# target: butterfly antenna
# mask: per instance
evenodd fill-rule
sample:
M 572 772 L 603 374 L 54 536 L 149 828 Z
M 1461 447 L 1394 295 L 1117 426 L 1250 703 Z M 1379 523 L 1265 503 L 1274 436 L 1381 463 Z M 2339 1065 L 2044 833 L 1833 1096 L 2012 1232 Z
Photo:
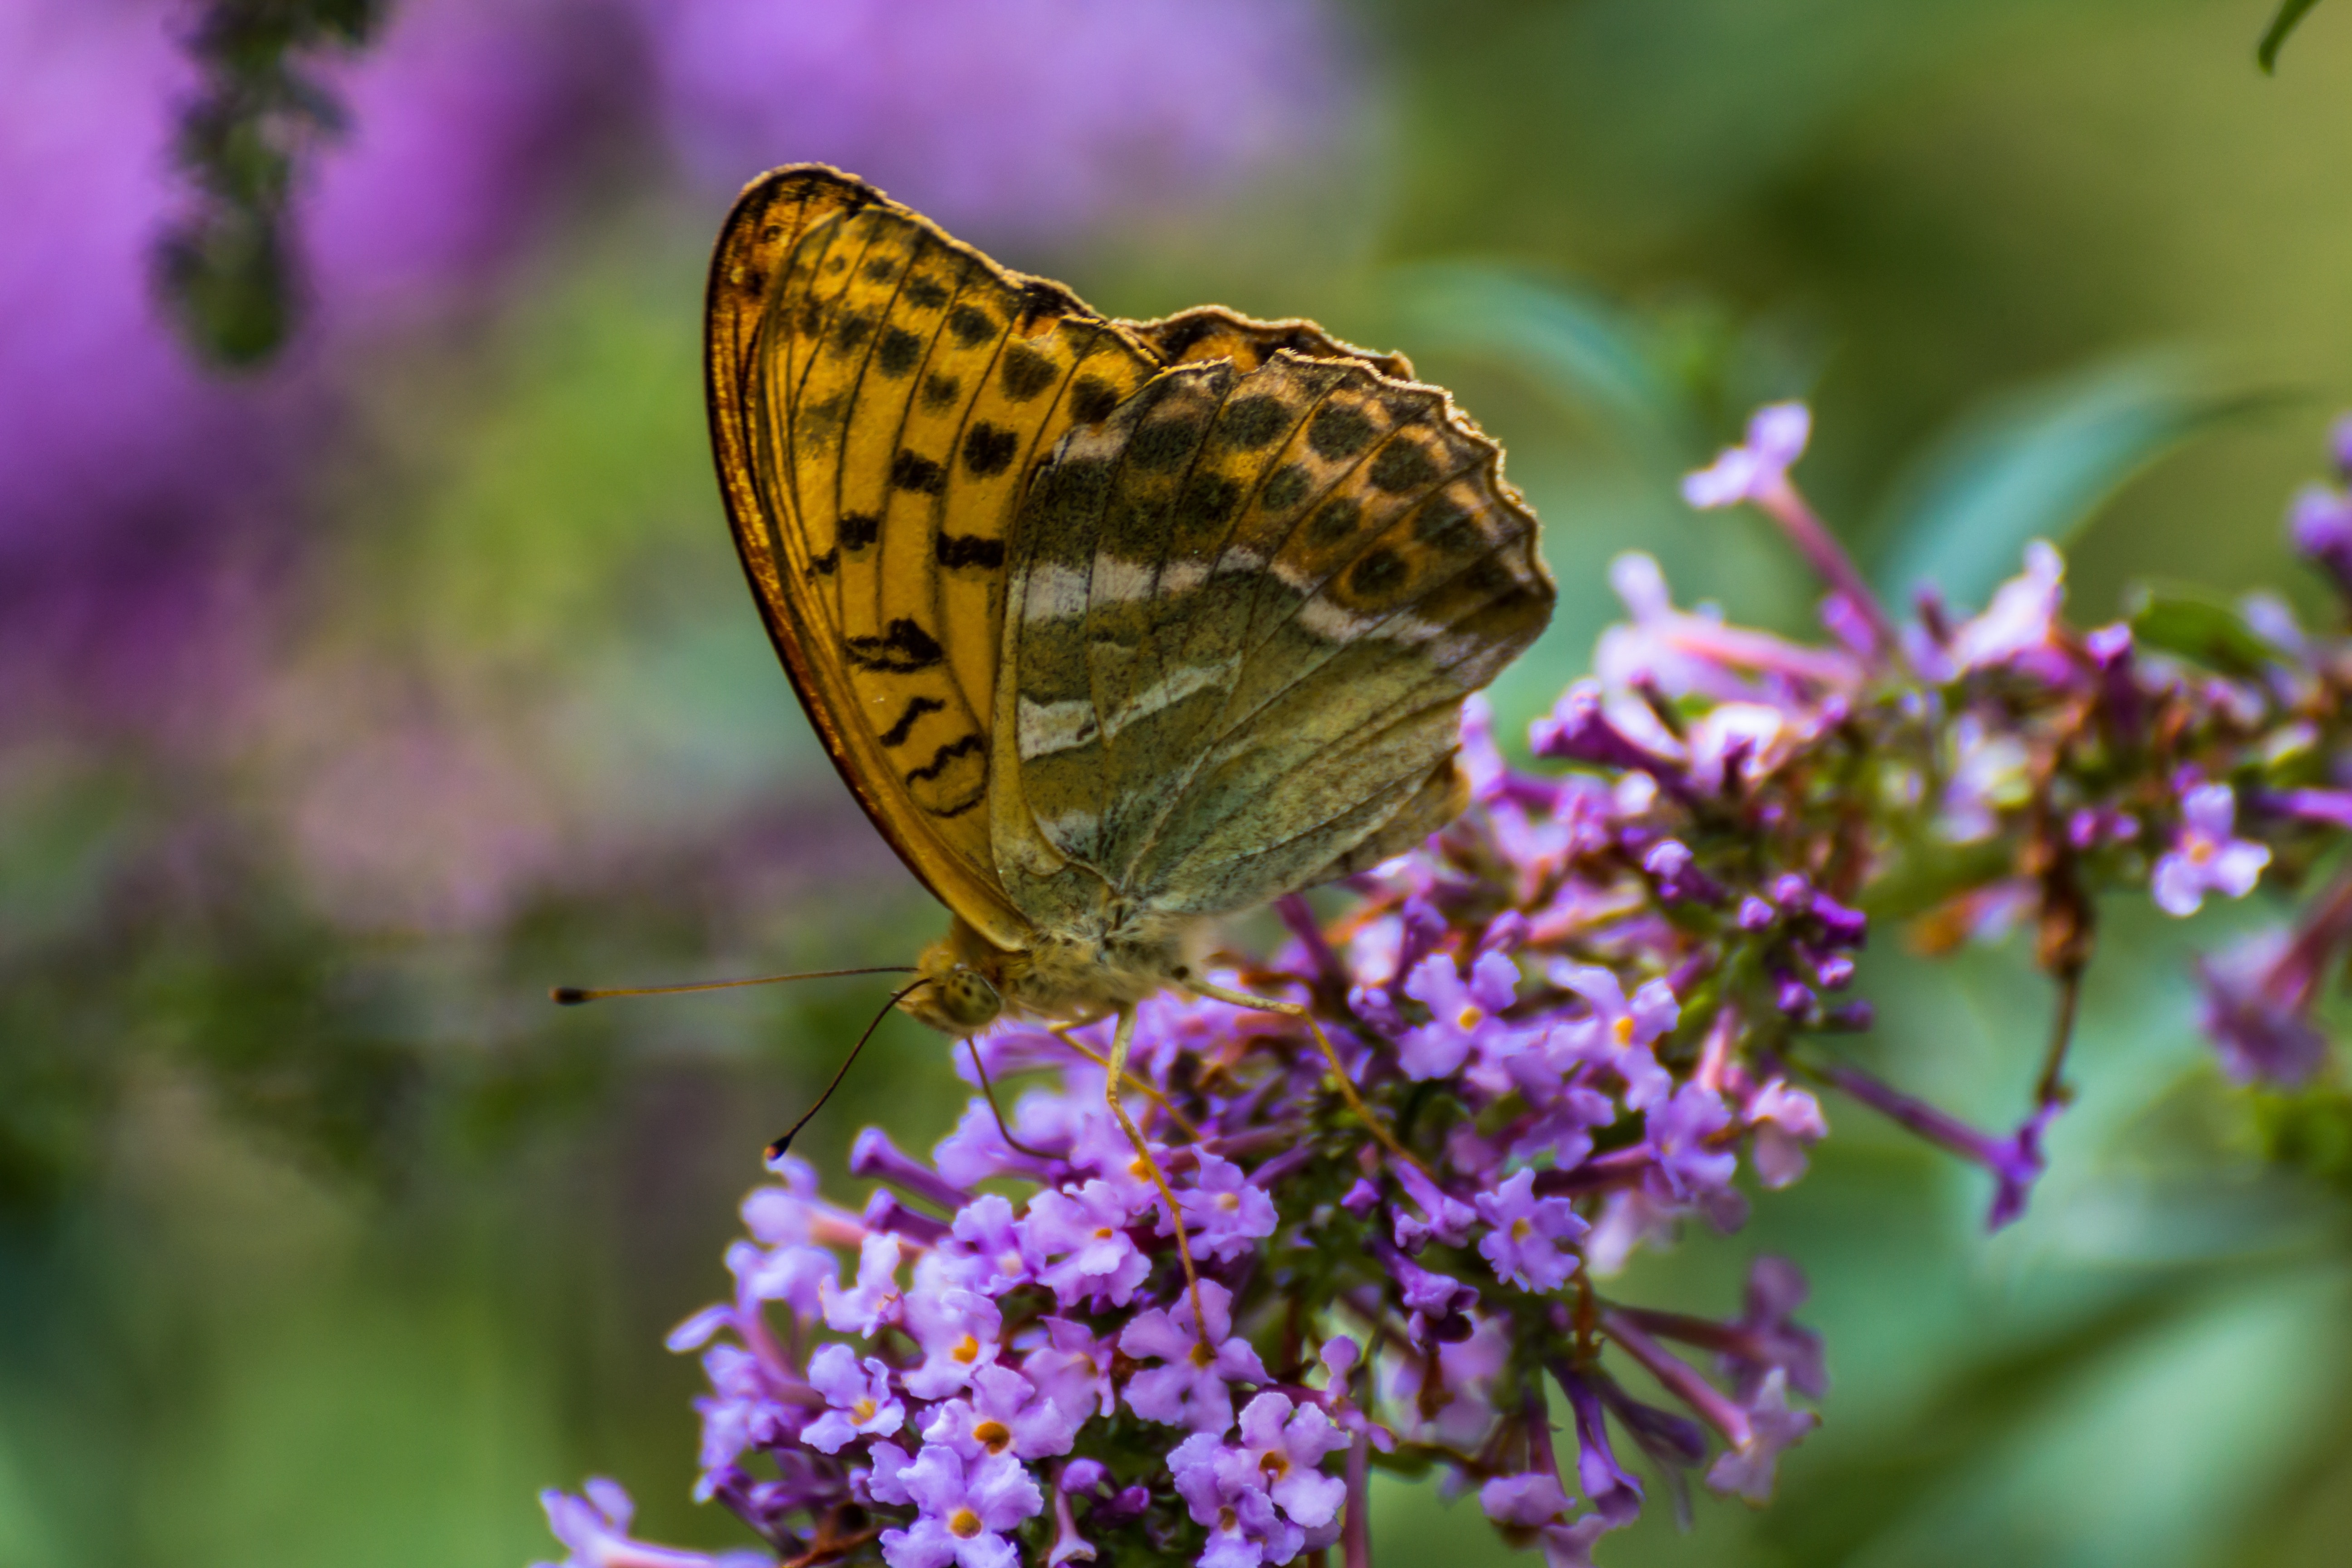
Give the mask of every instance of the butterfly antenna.
M 830 1099 L 842 1083 L 866 1043 L 890 1011 L 915 990 L 931 982 L 927 978 L 917 980 L 895 993 L 877 1013 L 858 1038 L 817 1100 L 785 1132 L 768 1146 L 765 1156 L 771 1163 L 788 1152 L 793 1141 Z
M 575 1005 L 608 998 L 680 994 L 776 984 L 808 979 L 916 972 L 914 965 L 898 965 L 842 969 L 780 974 L 768 976 L 629 988 L 586 988 L 569 986 L 551 987 L 550 999 L 560 1005 Z

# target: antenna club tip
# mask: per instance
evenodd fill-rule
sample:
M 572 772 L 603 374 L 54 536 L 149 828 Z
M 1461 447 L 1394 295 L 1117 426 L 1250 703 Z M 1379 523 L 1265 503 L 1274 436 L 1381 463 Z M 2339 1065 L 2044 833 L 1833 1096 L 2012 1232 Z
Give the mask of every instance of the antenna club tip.
M 769 1143 L 765 1151 L 764 1163 L 772 1169 L 788 1155 L 793 1134 L 789 1132 Z
M 554 1004 L 567 1006 L 582 1005 L 593 999 L 593 994 L 588 989 L 573 986 L 557 986 L 550 988 L 549 996 Z

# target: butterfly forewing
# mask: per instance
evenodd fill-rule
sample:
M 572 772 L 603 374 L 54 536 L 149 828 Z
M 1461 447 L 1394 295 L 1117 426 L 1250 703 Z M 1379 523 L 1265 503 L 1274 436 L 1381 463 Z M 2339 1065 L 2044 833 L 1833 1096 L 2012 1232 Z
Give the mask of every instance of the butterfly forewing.
M 989 742 L 1004 595 L 1007 531 L 1029 470 L 1076 421 L 1102 417 L 1155 369 L 1157 359 L 1056 285 L 1018 278 L 845 175 L 803 168 L 772 174 L 741 198 L 713 267 L 710 361 L 714 435 L 737 536 L 785 663 L 835 760 L 894 846 L 941 899 L 1002 947 L 1021 946 L 1028 931 L 999 885 L 988 832 Z

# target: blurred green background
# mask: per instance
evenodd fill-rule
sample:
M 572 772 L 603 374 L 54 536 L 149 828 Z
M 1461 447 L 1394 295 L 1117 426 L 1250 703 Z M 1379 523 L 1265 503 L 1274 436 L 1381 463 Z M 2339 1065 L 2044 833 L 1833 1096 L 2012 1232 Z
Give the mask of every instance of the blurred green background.
M 409 0 L 366 51 L 311 62 L 346 123 L 303 144 L 290 210 L 299 329 L 272 364 L 235 377 L 200 368 L 152 303 L 151 247 L 186 198 L 168 164 L 188 10 L 159 0 L 0 2 L 0 1567 L 515 1564 L 551 1555 L 533 1491 L 610 1473 L 639 1497 L 646 1534 L 718 1545 L 743 1537 L 688 1498 L 698 1372 L 659 1337 L 726 1285 L 718 1258 L 765 1140 L 810 1094 L 884 990 L 877 981 L 556 1012 L 543 990 L 907 959 L 940 918 L 858 816 L 812 741 L 746 596 L 709 474 L 697 365 L 701 268 L 734 185 L 775 162 L 830 158 L 1107 310 L 1143 317 L 1213 299 L 1407 352 L 1506 441 L 1563 589 L 1555 628 L 1497 691 L 1516 724 L 1576 673 L 1613 609 L 1601 571 L 1623 548 L 1655 552 L 1682 599 L 1801 629 L 1811 590 L 1753 517 L 1685 512 L 1673 482 L 1769 397 L 1816 400 L 1806 487 L 1881 579 L 1977 603 L 2034 533 L 2073 538 L 2073 607 L 2097 621 L 2140 579 L 2281 589 L 2310 616 L 2334 613 L 2284 552 L 2279 517 L 2352 387 L 2352 5 L 2319 5 L 2266 78 L 2252 63 L 2266 0 Z M 2185 927 L 2117 907 L 2086 1005 L 2078 1106 L 2025 1223 L 1984 1239 L 1985 1180 L 1839 1103 L 1813 1173 L 1730 1239 L 1698 1235 L 1622 1283 L 1629 1298 L 1721 1313 L 1759 1248 L 1803 1262 L 1836 1386 L 1767 1512 L 1701 1498 L 1687 1535 L 1661 1506 L 1601 1552 L 1607 1564 L 2332 1564 L 2352 1537 L 2352 1156 L 2220 1079 L 2192 1031 L 2189 954 L 2282 914 L 2270 892 Z M 1870 955 L 1882 1071 L 1990 1125 L 2023 1108 L 2050 998 L 2016 946 L 1926 963 L 1886 932 Z M 868 1120 L 925 1148 L 959 1104 L 937 1040 L 896 1021 L 806 1148 L 828 1170 Z M 1383 1562 L 1506 1562 L 1475 1509 L 1397 1487 L 1378 1495 Z

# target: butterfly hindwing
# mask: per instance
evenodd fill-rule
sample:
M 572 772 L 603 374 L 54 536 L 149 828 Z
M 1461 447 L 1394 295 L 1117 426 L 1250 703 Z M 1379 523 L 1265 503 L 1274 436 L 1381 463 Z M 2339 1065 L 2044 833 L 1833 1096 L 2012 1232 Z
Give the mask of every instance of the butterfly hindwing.
M 1026 924 L 1000 888 L 989 840 L 990 737 L 1012 517 L 1031 468 L 1075 423 L 1104 416 L 1155 370 L 1158 358 L 1056 285 L 1012 274 L 856 181 L 805 165 L 772 173 L 744 193 L 722 237 L 711 282 L 709 366 L 714 438 L 736 536 L 780 652 L 836 765 L 901 856 L 948 905 L 1001 947 L 1022 945 Z
M 1073 431 L 1040 472 L 1023 507 L 1003 637 L 1013 689 L 999 702 L 998 771 L 1017 770 L 1023 811 L 998 842 L 1030 833 L 1037 877 L 1007 886 L 1039 918 L 1087 889 L 1053 875 L 1055 861 L 1076 862 L 1120 895 L 1173 913 L 1209 913 L 1246 907 L 1410 844 L 1460 809 L 1452 767 L 1460 703 L 1536 637 L 1548 618 L 1553 593 L 1534 550 L 1534 521 L 1499 476 L 1498 452 L 1433 390 L 1382 376 L 1362 363 L 1279 352 L 1250 370 L 1227 360 L 1166 370 L 1099 426 Z

